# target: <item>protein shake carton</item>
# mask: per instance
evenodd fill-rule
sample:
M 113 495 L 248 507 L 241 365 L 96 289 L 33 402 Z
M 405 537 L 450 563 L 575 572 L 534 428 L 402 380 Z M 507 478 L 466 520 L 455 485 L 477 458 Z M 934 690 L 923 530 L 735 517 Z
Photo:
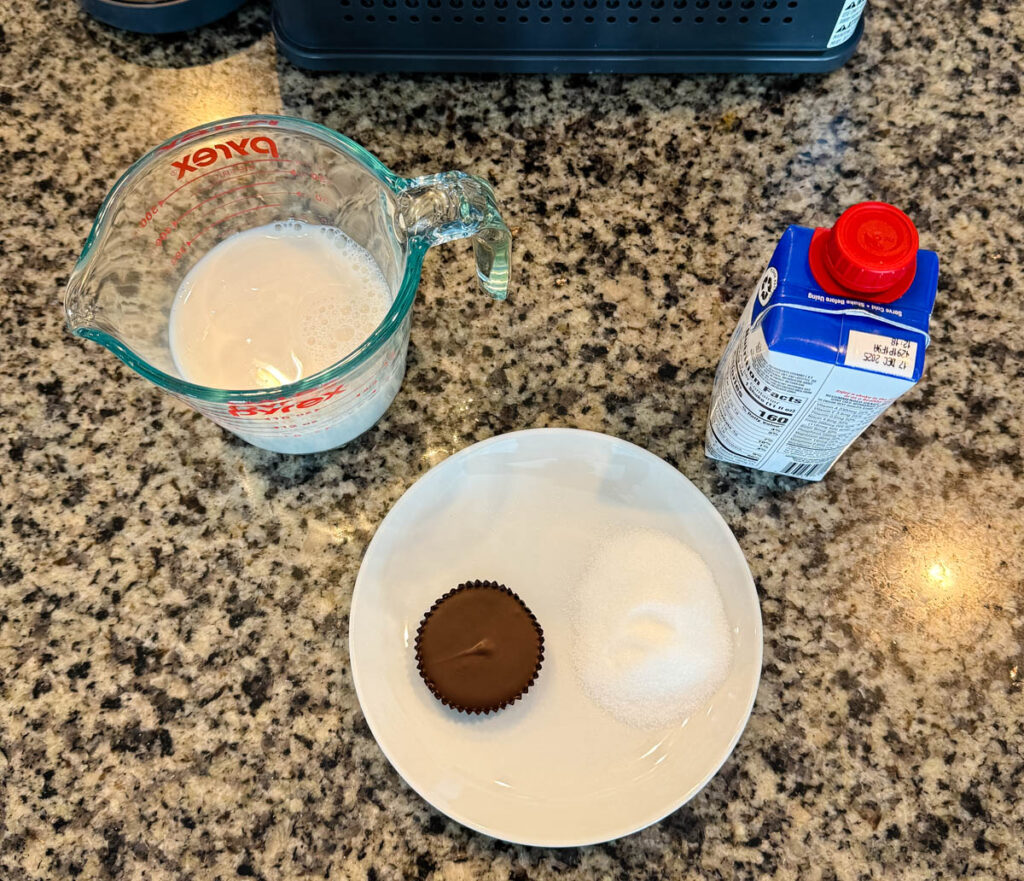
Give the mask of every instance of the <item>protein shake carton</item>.
M 937 289 L 938 261 L 936 253 L 918 249 L 918 234 L 910 218 L 893 206 L 878 202 L 865 202 L 846 209 L 832 229 L 791 226 L 785 231 L 742 316 L 717 368 L 706 435 L 706 454 L 714 459 L 810 480 L 820 480 L 853 440 L 899 396 L 912 387 L 922 376 L 929 323 Z

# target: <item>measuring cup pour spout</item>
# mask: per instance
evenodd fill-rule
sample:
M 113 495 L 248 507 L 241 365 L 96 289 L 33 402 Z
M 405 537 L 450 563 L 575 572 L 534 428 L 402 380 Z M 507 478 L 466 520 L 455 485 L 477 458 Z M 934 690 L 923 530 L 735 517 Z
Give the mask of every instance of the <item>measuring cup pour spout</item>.
M 137 369 L 138 357 L 131 352 L 131 342 L 126 342 L 135 326 L 140 323 L 138 311 L 118 297 L 116 292 L 122 281 L 129 286 L 135 281 L 130 271 L 123 274 L 112 268 L 116 264 L 97 242 L 107 237 L 109 220 L 102 211 L 96 219 L 84 249 L 69 279 L 64 295 L 65 318 L 69 331 L 76 336 L 97 342 Z M 147 317 L 140 322 L 148 327 L 152 321 Z
M 85 295 L 85 288 L 78 267 L 70 279 L 65 292 L 65 315 L 68 329 L 77 336 L 81 336 L 83 330 L 92 324 L 93 316 L 90 302 Z
M 86 336 L 86 330 L 94 328 L 97 296 L 94 288 L 90 294 L 89 278 L 96 251 L 96 246 L 106 225 L 107 213 L 101 209 L 100 214 L 95 218 L 89 235 L 82 252 L 70 276 L 64 292 L 65 317 L 68 329 L 77 336 Z

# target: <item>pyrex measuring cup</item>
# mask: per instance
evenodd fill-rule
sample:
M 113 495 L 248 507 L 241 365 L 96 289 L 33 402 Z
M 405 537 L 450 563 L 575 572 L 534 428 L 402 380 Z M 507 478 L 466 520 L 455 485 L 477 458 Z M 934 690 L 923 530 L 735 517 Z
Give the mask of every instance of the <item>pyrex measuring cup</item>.
M 404 373 L 412 307 L 425 251 L 432 245 L 472 236 L 480 285 L 496 300 L 506 298 L 511 240 L 490 186 L 484 180 L 455 171 L 408 180 L 398 177 L 358 144 L 320 125 L 293 118 L 270 116 L 243 116 L 212 123 L 182 133 L 152 150 L 123 175 L 104 201 L 66 289 L 65 308 L 70 331 L 105 346 L 132 369 L 246 441 L 269 450 L 290 453 L 316 452 L 340 446 L 367 430 L 379 419 L 396 395 Z M 169 312 L 182 279 L 203 255 L 226 238 L 247 229 L 289 219 L 339 228 L 371 254 L 385 276 L 393 298 L 390 310 L 371 336 L 351 353 L 339 352 L 339 361 L 312 376 L 277 388 L 226 390 L 191 384 L 180 375 L 169 346 Z

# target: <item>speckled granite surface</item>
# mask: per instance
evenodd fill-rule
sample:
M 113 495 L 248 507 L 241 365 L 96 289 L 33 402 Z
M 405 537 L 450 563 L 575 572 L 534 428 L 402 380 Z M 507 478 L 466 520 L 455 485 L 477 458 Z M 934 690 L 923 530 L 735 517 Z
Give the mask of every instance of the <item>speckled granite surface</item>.
M 123 36 L 81 17 L 72 2 L 6 3 L 0 43 L 0 153 L 3 370 L 0 374 L 0 875 L 7 881 L 48 878 L 655 879 L 1022 878 L 1024 803 L 1022 379 L 1021 51 L 1024 15 L 1017 3 L 872 3 L 865 40 L 851 64 L 831 76 L 738 78 L 403 78 L 304 74 L 276 58 L 265 9 L 251 7 L 195 38 L 164 40 Z M 711 497 L 741 540 L 760 588 L 766 633 L 764 676 L 750 725 L 724 770 L 685 808 L 644 832 L 606 846 L 551 852 L 496 843 L 444 819 L 402 784 L 371 739 L 352 690 L 347 657 L 347 610 L 360 557 L 377 523 L 418 475 L 453 451 L 501 431 L 551 425 L 580 426 L 626 437 L 674 463 Z M 393 408 L 374 430 L 346 450 L 304 459 L 275 456 L 243 445 L 137 378 L 108 353 L 65 334 L 58 296 L 103 194 L 125 167 L 155 141 L 202 120 L 255 110 L 297 114 L 341 129 L 405 175 L 458 167 L 491 177 L 517 230 L 516 290 L 507 305 L 491 306 L 475 291 L 466 247 L 450 246 L 428 256 L 415 318 L 408 378 Z M 926 379 L 851 449 L 824 483 L 809 485 L 711 463 L 702 456 L 702 432 L 713 368 L 745 298 L 788 222 L 825 223 L 852 201 L 890 199 L 911 213 L 944 267 Z

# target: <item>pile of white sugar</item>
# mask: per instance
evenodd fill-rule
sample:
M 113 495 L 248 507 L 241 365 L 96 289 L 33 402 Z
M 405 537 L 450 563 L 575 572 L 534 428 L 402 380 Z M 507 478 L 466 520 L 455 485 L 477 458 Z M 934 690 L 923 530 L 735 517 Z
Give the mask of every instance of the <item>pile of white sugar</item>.
M 718 589 L 706 563 L 690 546 L 666 533 L 643 529 L 608 536 L 597 543 L 593 557 L 576 591 L 573 608 L 575 669 L 583 687 L 591 699 L 622 722 L 641 728 L 658 728 L 678 724 L 704 705 L 725 680 L 732 662 L 733 642 Z

